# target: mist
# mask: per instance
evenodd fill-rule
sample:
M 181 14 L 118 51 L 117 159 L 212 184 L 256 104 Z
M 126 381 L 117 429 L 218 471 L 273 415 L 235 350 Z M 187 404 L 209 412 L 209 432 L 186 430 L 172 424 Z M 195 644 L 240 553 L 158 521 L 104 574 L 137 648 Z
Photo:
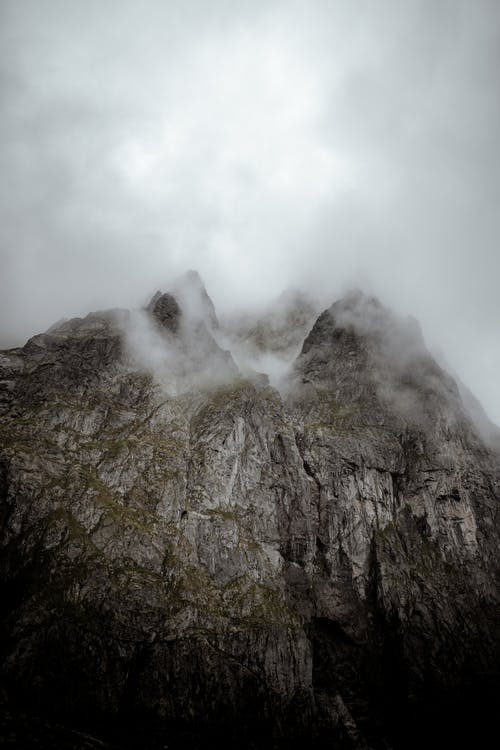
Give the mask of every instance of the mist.
M 0 5 L 0 82 L 2 98 L 0 228 L 0 347 L 15 346 L 59 319 L 110 307 L 137 308 L 189 267 L 199 270 L 219 316 L 239 316 L 244 309 L 261 308 L 288 287 L 301 288 L 325 308 L 352 286 L 364 287 L 401 315 L 412 315 L 420 322 L 427 342 L 481 401 L 490 417 L 500 423 L 499 369 L 500 187 L 500 8 L 494 0 L 338 2 L 128 2 L 5 0 Z

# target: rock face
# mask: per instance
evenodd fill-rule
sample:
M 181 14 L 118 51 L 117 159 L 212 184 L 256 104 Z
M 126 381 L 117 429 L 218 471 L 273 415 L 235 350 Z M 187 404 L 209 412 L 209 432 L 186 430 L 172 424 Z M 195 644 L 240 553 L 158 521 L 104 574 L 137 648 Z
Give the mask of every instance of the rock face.
M 212 336 L 217 320 L 203 288 L 207 325 L 172 295 L 156 295 L 144 313 L 151 329 L 133 327 L 133 313 L 111 311 L 65 322 L 16 349 L 0 353 L 0 477 L 2 621 L 2 700 L 10 713 L 37 716 L 130 747 L 209 747 L 211 741 L 260 747 L 292 743 L 345 748 L 403 748 L 475 740 L 494 723 L 500 662 L 499 457 L 480 437 L 461 400 L 457 385 L 428 355 L 416 322 L 398 320 L 375 300 L 354 292 L 320 315 L 304 343 L 280 393 L 262 377 L 242 377 Z M 155 346 L 168 352 L 154 367 L 141 367 L 138 338 L 146 348 L 153 330 Z M 172 371 L 186 386 L 170 391 L 163 370 Z
M 181 318 L 181 310 L 177 301 L 172 295 L 168 293 L 164 294 L 157 292 L 148 305 L 147 310 L 157 325 L 170 331 L 175 334 L 179 330 Z

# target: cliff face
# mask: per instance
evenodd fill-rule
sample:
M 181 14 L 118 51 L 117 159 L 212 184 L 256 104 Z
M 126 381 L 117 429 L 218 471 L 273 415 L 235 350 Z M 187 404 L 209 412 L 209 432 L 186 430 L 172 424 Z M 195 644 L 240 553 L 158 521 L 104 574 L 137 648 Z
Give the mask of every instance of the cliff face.
M 478 733 L 496 696 L 500 661 L 499 490 L 498 456 L 483 443 L 464 408 L 455 382 L 429 357 L 415 322 L 398 320 L 376 301 L 359 294 L 349 295 L 318 317 L 279 392 L 260 374 L 241 377 L 231 356 L 216 343 L 218 322 L 209 298 L 196 277 L 195 289 L 186 296 L 156 295 L 146 311 L 97 313 L 65 323 L 0 356 L 0 477 L 2 616 L 2 688 L 7 711 L 42 716 L 59 724 L 116 735 L 119 726 L 132 744 L 131 726 L 140 727 L 138 747 L 208 745 L 211 737 L 230 741 L 338 743 L 338 747 L 410 747 L 422 740 Z

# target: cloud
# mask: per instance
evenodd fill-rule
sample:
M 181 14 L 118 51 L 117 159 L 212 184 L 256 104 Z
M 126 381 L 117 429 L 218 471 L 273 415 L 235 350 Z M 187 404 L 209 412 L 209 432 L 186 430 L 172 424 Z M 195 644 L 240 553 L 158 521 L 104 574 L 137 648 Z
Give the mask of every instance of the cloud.
M 104 307 L 135 306 L 187 268 L 198 268 L 220 312 L 261 304 L 289 285 L 305 287 L 327 306 L 351 284 L 365 285 L 401 313 L 417 316 L 431 345 L 444 351 L 450 363 L 500 422 L 500 403 L 496 383 L 500 363 L 499 322 L 500 230 L 500 98 L 497 81 L 500 58 L 500 9 L 494 0 L 421 2 L 416 0 L 279 2 L 103 2 L 68 3 L 63 0 L 4 0 L 0 12 L 0 77 L 3 117 L 0 145 L 1 188 L 0 193 L 0 339 L 6 346 L 50 325 L 56 319 Z
M 191 272 L 176 280 L 173 290 L 175 294 L 158 292 L 153 296 L 146 308 L 131 311 L 122 321 L 121 325 L 124 336 L 127 357 L 135 368 L 150 373 L 155 381 L 168 395 L 173 396 L 186 392 L 194 388 L 211 388 L 232 382 L 240 374 L 230 352 L 219 347 L 211 331 L 219 325 L 212 304 L 197 274 Z

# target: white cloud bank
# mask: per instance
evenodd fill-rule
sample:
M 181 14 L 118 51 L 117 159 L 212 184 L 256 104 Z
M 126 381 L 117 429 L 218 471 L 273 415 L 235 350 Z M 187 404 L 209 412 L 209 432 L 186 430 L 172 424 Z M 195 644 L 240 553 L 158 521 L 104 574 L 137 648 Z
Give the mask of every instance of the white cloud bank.
M 352 284 L 368 286 L 386 303 L 419 319 L 429 342 L 439 348 L 496 421 L 500 421 L 499 371 L 500 185 L 500 7 L 494 0 L 421 2 L 416 0 L 276 2 L 157 2 L 34 0 L 4 0 L 0 8 L 0 79 L 2 99 L 0 225 L 0 340 L 7 346 L 49 326 L 56 319 L 108 306 L 136 306 L 186 268 L 198 268 L 220 312 L 262 303 L 289 285 L 303 287 L 327 304 Z

